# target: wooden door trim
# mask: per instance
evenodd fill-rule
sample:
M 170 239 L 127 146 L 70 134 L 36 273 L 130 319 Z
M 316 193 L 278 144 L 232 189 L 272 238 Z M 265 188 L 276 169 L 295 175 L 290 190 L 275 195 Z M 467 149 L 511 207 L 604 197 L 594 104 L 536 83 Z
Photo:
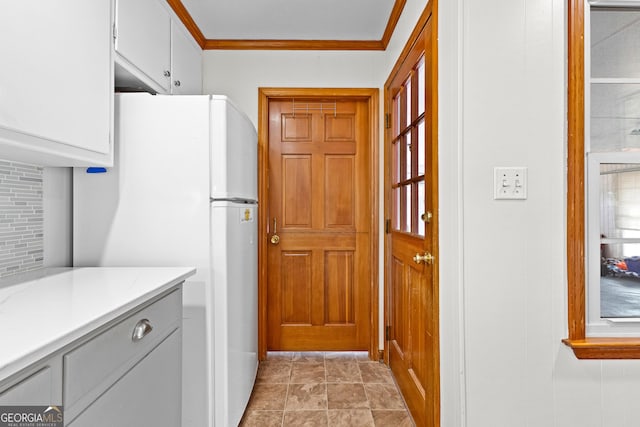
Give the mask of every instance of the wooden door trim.
M 379 89 L 375 88 L 258 88 L 258 200 L 258 235 L 260 236 L 258 244 L 258 359 L 265 360 L 267 351 L 267 294 L 268 274 L 267 251 L 267 228 L 269 191 L 268 187 L 269 119 L 269 100 L 274 99 L 291 99 L 297 97 L 308 99 L 337 98 L 356 100 L 366 100 L 368 104 L 370 147 L 369 159 L 370 177 L 369 198 L 372 217 L 370 228 L 370 245 L 369 250 L 371 263 L 370 274 L 371 306 L 369 357 L 377 360 L 379 352 L 378 339 L 379 329 L 378 325 L 379 289 L 378 281 L 379 215 L 378 209 L 379 199 L 378 191 L 379 187 Z

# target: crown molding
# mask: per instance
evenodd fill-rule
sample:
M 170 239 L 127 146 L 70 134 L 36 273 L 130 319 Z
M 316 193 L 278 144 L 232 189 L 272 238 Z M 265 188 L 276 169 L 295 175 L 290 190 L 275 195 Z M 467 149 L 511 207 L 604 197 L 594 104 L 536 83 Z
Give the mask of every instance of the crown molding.
M 395 0 L 391 13 L 384 32 L 381 41 L 384 47 L 382 50 L 386 50 L 386 49 L 395 29 L 405 5 L 406 0 Z
M 391 38 L 406 2 L 406 0 L 395 0 L 391 13 L 381 40 L 268 40 L 210 39 L 206 39 L 204 35 L 180 0 L 166 0 L 170 6 L 203 50 L 355 50 L 385 50 Z
M 353 40 L 238 40 L 216 39 L 207 39 L 203 49 L 208 50 L 383 50 L 386 48 L 381 41 Z

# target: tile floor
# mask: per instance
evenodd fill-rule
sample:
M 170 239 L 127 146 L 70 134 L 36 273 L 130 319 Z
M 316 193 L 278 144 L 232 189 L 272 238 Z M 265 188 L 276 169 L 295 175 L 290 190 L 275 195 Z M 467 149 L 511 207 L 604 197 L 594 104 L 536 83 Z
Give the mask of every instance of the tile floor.
M 365 353 L 326 352 L 298 353 L 277 352 L 268 354 L 267 360 L 260 363 L 255 386 L 240 426 L 247 427 L 344 427 L 395 427 L 409 427 L 414 425 L 388 367 L 382 363 L 370 361 Z

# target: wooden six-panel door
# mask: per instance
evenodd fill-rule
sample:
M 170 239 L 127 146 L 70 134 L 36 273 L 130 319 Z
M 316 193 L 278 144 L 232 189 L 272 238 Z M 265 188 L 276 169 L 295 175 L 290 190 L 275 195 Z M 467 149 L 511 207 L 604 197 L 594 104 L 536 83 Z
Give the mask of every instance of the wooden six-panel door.
M 369 350 L 371 329 L 371 276 L 370 231 L 371 227 L 368 106 L 366 101 L 299 99 L 269 99 L 268 194 L 267 350 Z

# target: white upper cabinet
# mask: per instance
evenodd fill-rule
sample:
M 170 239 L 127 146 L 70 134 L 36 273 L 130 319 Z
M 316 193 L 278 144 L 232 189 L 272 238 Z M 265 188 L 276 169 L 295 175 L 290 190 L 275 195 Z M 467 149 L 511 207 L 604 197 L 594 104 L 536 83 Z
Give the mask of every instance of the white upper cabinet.
M 116 53 L 117 77 L 130 73 L 132 81 L 139 80 L 145 83 L 155 92 L 168 93 L 171 88 L 171 52 L 170 48 L 171 30 L 171 19 L 168 9 L 158 0 L 117 0 L 116 11 L 115 46 Z M 134 86 L 135 82 L 127 84 Z M 120 80 L 117 85 L 122 85 Z
M 111 0 L 22 0 L 4 2 L 0 16 L 0 55 L 2 62 L 0 69 L 0 159 L 20 161 L 37 164 L 66 166 L 94 164 L 110 164 L 112 160 L 112 123 L 113 79 L 112 38 L 113 9 Z
M 142 90 L 165 94 L 200 94 L 202 85 L 201 80 L 201 50 L 165 1 L 161 0 L 117 0 L 116 11 L 115 46 L 115 67 L 116 87 L 128 90 Z
M 171 51 L 172 69 L 172 85 L 171 94 L 186 94 L 193 95 L 202 93 L 202 51 L 190 34 L 187 34 L 186 30 L 182 24 L 174 20 L 172 26 Z

